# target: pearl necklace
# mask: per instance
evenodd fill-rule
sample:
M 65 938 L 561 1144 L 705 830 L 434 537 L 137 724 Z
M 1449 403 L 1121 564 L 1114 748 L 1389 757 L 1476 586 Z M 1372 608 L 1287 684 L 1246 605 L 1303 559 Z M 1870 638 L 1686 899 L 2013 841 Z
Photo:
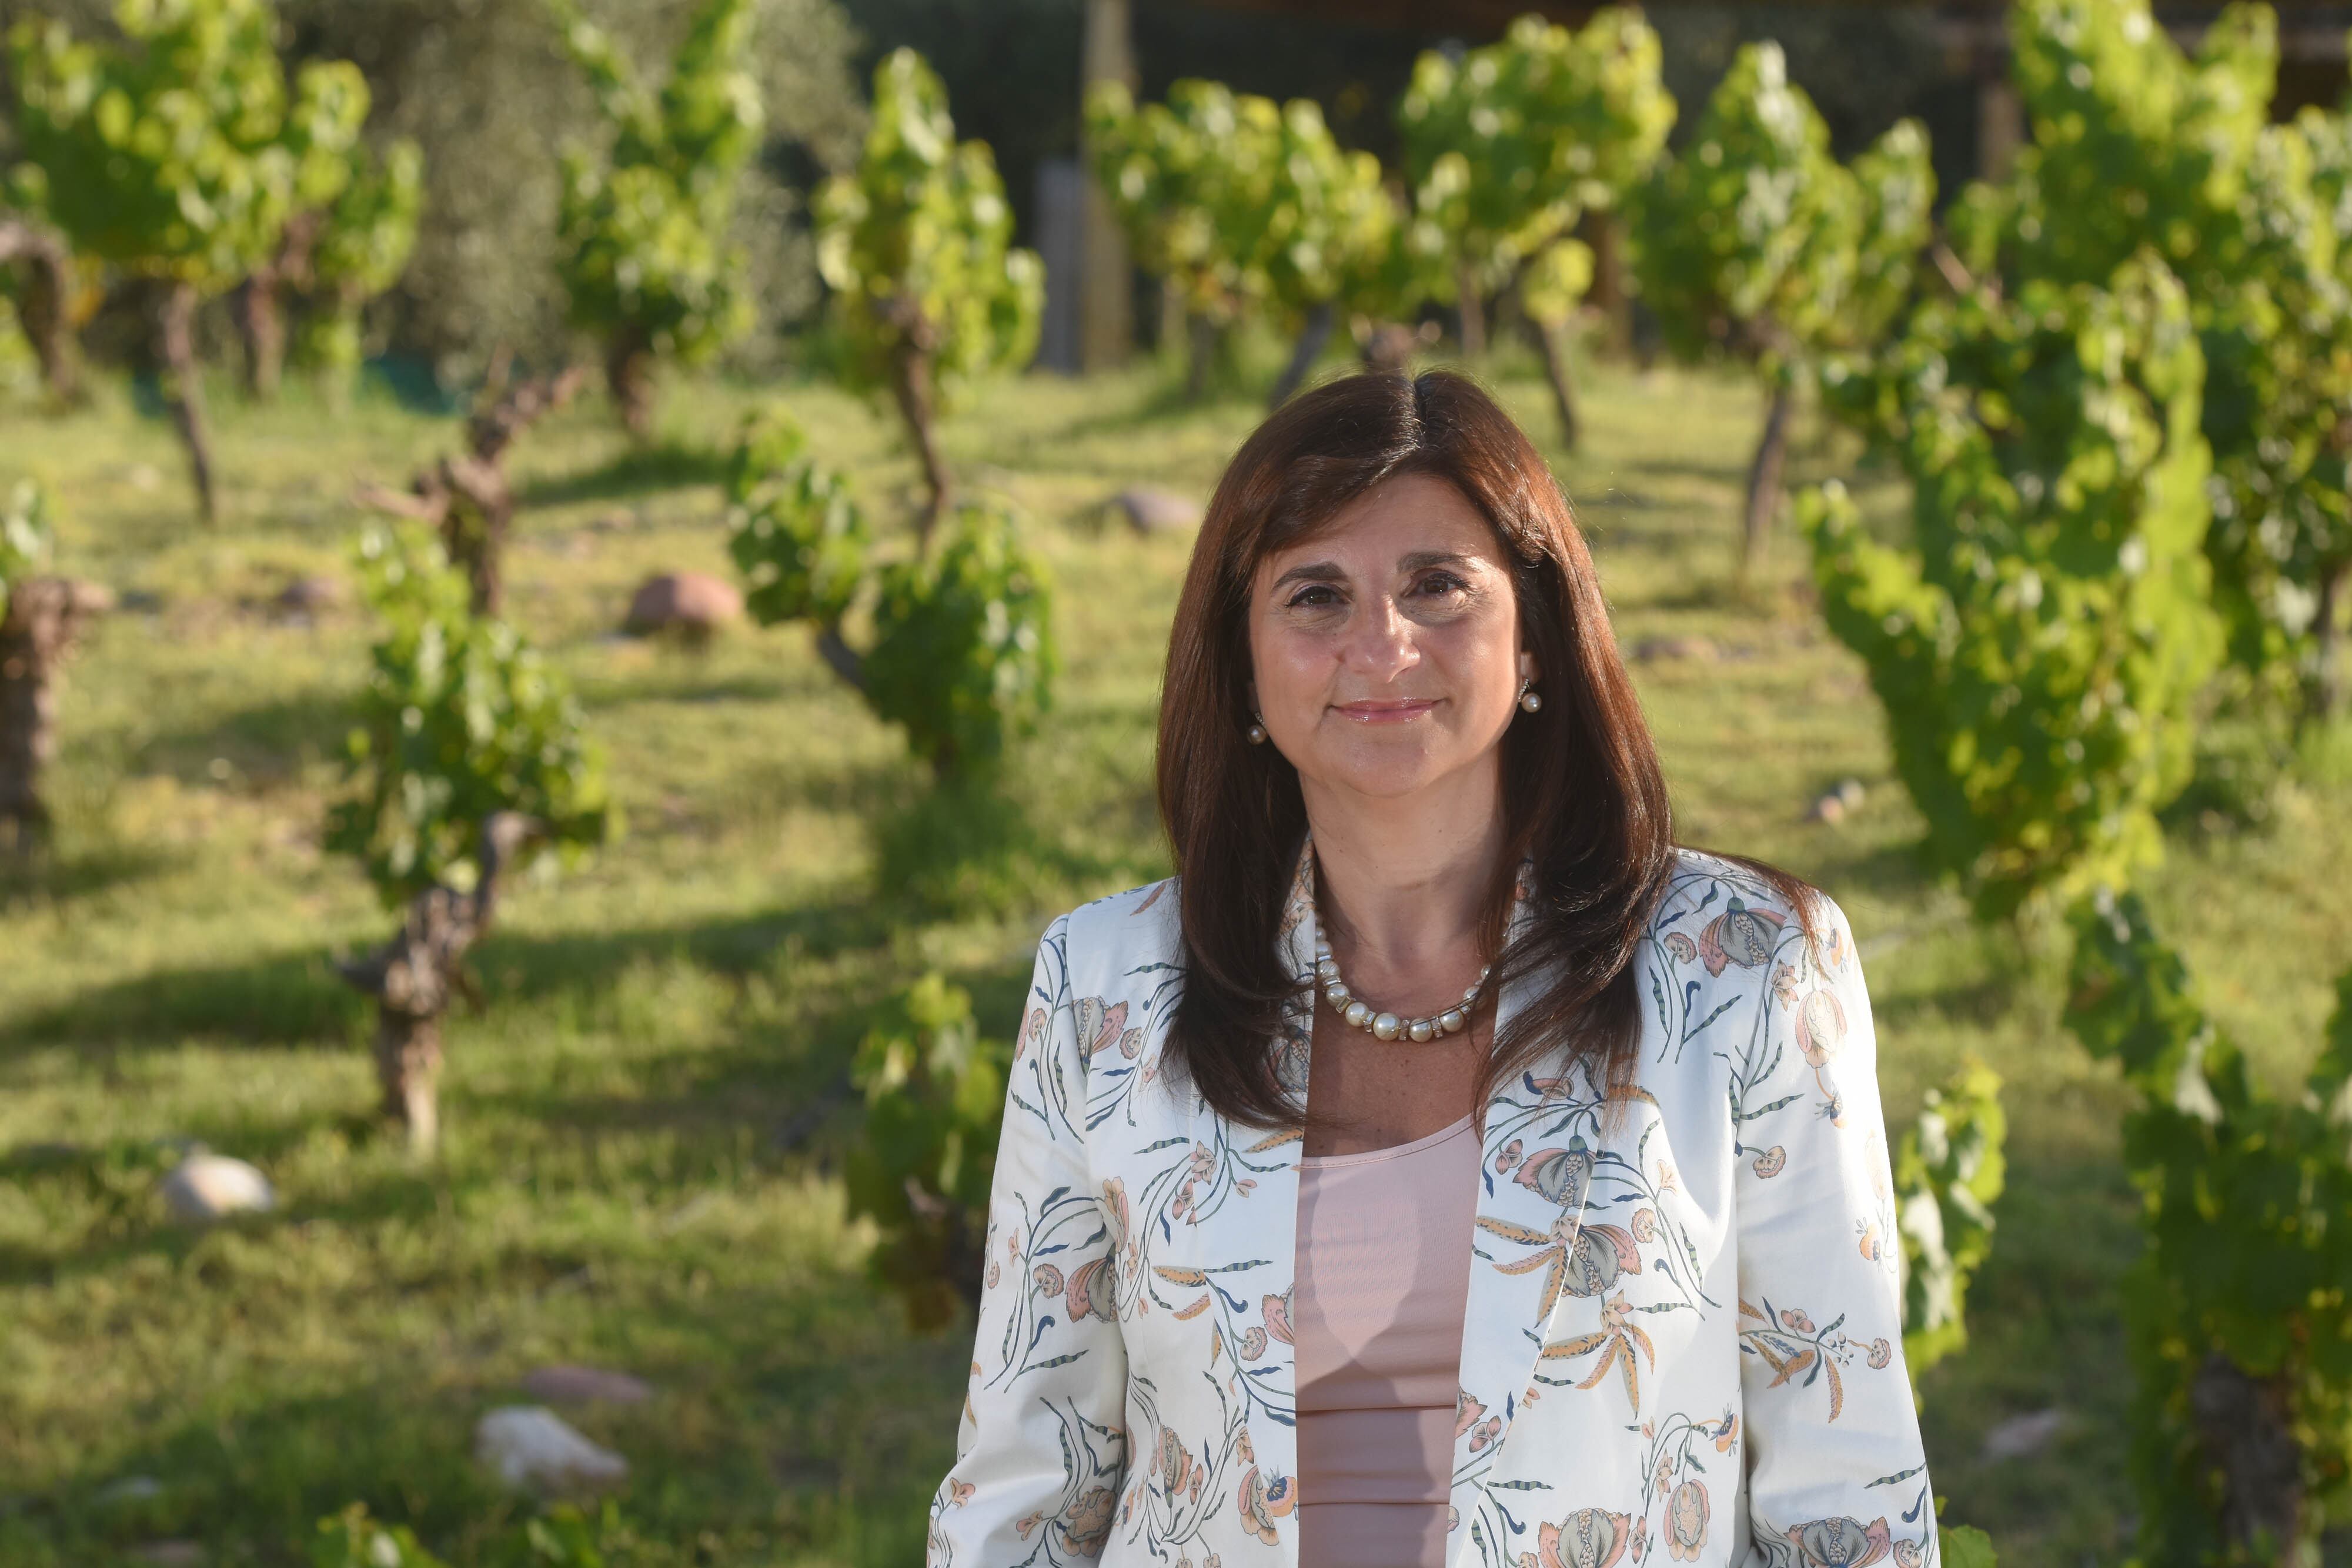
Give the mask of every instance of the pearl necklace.
M 1322 925 L 1318 911 L 1315 969 L 1326 998 L 1349 1026 L 1368 1031 L 1381 1040 L 1407 1039 L 1419 1043 L 1465 1030 L 1491 973 L 1491 965 L 1482 966 L 1477 979 L 1465 990 L 1461 1003 L 1432 1016 L 1407 1019 L 1392 1012 L 1376 1011 L 1354 995 L 1342 978 L 1327 940 L 1321 935 Z

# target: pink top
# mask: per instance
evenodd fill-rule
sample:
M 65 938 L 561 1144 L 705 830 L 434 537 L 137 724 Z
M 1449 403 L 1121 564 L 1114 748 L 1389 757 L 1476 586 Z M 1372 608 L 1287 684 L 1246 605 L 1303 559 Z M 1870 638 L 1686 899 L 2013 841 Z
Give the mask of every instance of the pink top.
M 1461 1352 L 1481 1150 L 1467 1113 L 1449 1127 L 1402 1145 L 1357 1154 L 1302 1157 L 1292 1325 L 1295 1339 L 1302 1568 L 1444 1568 Z

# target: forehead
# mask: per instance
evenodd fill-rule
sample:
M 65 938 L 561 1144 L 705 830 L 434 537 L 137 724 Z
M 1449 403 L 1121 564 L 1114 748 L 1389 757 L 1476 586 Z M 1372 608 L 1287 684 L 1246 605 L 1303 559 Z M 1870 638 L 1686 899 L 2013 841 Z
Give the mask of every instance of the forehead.
M 1262 580 L 1305 560 L 1332 560 L 1363 570 L 1385 570 L 1399 558 L 1411 554 L 1444 553 L 1506 566 L 1503 549 L 1485 514 L 1450 480 L 1425 473 L 1408 473 L 1381 482 L 1336 510 L 1328 518 L 1262 556 L 1255 575 Z

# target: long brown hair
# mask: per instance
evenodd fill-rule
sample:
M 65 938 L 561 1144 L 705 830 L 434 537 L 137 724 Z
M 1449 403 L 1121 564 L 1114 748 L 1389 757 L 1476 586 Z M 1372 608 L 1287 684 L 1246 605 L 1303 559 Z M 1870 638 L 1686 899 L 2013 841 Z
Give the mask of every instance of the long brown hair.
M 1266 420 L 1235 455 L 1220 482 L 1194 548 L 1171 632 L 1158 728 L 1158 800 L 1178 873 L 1185 977 L 1164 1051 L 1172 1076 L 1187 1078 L 1214 1110 L 1237 1124 L 1262 1128 L 1301 1127 L 1306 1113 L 1278 1082 L 1271 1046 L 1301 985 L 1282 961 L 1276 934 L 1307 823 L 1297 771 L 1273 747 L 1247 744 L 1251 663 L 1245 617 L 1255 571 L 1264 557 L 1314 535 L 1355 497 L 1396 476 L 1424 473 L 1449 481 L 1486 516 L 1510 563 L 1522 634 L 1540 673 L 1545 703 L 1506 730 L 1501 771 L 1506 843 L 1486 898 L 1481 946 L 1491 954 L 1503 943 L 1518 863 L 1532 860 L 1536 881 L 1525 930 L 1494 961 L 1496 983 L 1538 976 L 1540 988 L 1493 1044 L 1475 1103 L 1567 1040 L 1597 1083 L 1621 1088 L 1632 1079 L 1642 1024 L 1633 957 L 1675 860 L 1668 795 L 1647 725 L 1616 646 L 1592 563 L 1567 498 L 1526 434 L 1477 383 L 1455 372 L 1348 375 L 1297 398 Z M 1811 938 L 1810 887 L 1795 877 L 1748 858 L 1730 855 L 1786 897 Z

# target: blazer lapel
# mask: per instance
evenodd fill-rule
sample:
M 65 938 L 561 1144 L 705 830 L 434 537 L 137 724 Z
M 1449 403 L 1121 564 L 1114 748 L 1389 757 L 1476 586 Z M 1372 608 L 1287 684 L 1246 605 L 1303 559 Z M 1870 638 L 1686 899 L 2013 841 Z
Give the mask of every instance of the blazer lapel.
M 1297 1563 L 1299 1529 L 1296 1414 L 1297 1357 L 1291 1325 L 1302 1135 L 1296 1131 L 1270 1133 L 1230 1123 L 1195 1096 L 1190 1128 L 1198 1187 L 1188 1222 L 1195 1228 L 1191 1254 L 1217 1262 L 1223 1323 L 1214 1336 L 1211 1378 L 1225 1391 L 1220 1402 L 1226 1436 L 1202 1432 L 1208 1454 L 1222 1451 L 1218 1507 L 1233 1512 L 1270 1548 L 1265 1560 Z M 1311 842 L 1303 848 L 1278 936 L 1286 965 L 1300 985 L 1299 996 L 1285 1009 L 1282 1038 L 1276 1042 L 1277 1079 L 1304 1103 L 1313 1017 L 1313 862 Z
M 1606 1332 L 1622 1274 L 1641 1269 L 1632 1232 L 1591 1213 L 1596 1174 L 1603 1186 L 1628 1162 L 1643 1117 L 1628 1113 L 1614 1125 L 1603 1116 L 1604 1099 L 1583 1067 L 1568 1068 L 1570 1049 L 1563 1043 L 1532 1068 L 1498 1085 L 1485 1107 L 1477 1212 L 1470 1244 L 1451 1497 L 1454 1524 L 1447 1558 L 1452 1565 L 1517 1561 L 1535 1513 L 1565 1500 L 1544 1497 L 1544 1484 L 1522 1479 L 1492 1490 L 1507 1440 L 1530 1398 L 1561 1397 L 1549 1390 L 1618 1379 L 1631 1397 L 1649 1364 L 1634 1360 L 1641 1331 Z M 1497 998 L 1497 1033 L 1515 1019 L 1536 988 L 1522 978 L 1505 986 Z

